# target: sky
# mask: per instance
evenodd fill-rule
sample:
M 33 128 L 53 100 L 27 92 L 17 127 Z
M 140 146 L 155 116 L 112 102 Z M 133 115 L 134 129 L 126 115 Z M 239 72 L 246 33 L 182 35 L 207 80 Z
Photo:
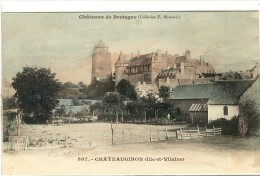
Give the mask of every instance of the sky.
M 76 83 L 80 81 L 89 84 L 91 81 L 91 55 L 95 44 L 101 39 L 105 42 L 113 56 L 114 62 L 121 50 L 126 54 L 135 53 L 139 50 L 141 54 L 150 53 L 159 49 L 165 52 L 182 55 L 186 49 L 191 50 L 191 57 L 197 59 L 203 54 L 206 62 L 210 63 L 215 67 L 217 72 L 227 71 L 233 66 L 237 64 L 237 69 L 242 70 L 254 65 L 256 60 L 259 60 L 259 25 L 258 12 L 249 12 L 241 11 L 239 12 L 136 12 L 117 13 L 113 12 L 99 13 L 3 13 L 2 18 L 2 74 L 4 79 L 10 80 L 25 66 L 47 67 L 57 74 L 57 78 L 63 82 L 70 81 Z M 109 15 L 131 15 L 136 16 L 140 15 L 169 16 L 176 16 L 180 19 L 173 18 L 169 19 L 159 18 L 161 19 L 134 19 L 130 20 L 124 19 L 79 19 L 80 15 L 104 16 Z

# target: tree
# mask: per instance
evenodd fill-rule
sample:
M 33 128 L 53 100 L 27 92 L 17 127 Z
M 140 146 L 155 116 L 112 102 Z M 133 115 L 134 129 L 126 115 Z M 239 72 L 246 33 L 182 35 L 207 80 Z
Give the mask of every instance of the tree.
M 246 135 L 247 136 L 251 136 L 257 133 L 259 129 L 260 121 L 260 117 L 259 108 L 255 101 L 251 99 L 248 97 L 244 97 L 241 102 L 240 110 L 239 121 L 239 131 L 242 136 Z
M 79 88 L 79 86 L 78 85 L 73 83 L 69 81 L 70 82 L 66 82 L 63 84 L 63 88 Z
M 55 113 L 57 115 L 60 117 L 64 117 L 66 114 L 66 110 L 65 105 L 60 106 L 62 107 L 56 108 Z
M 135 87 L 127 80 L 123 79 L 117 84 L 116 88 L 119 94 L 131 100 L 136 100 L 137 98 L 137 94 L 135 90 Z
M 108 93 L 104 98 L 102 102 L 102 104 L 104 108 L 115 112 L 116 116 L 116 123 L 118 123 L 118 119 L 119 113 L 120 111 L 122 115 L 123 114 L 124 106 L 123 102 L 122 101 L 122 97 L 119 95 L 115 93 Z
M 159 87 L 159 96 L 163 98 L 163 99 L 167 99 L 169 97 L 170 93 L 170 88 L 166 86 L 163 85 Z
M 50 69 L 43 68 L 31 67 L 24 67 L 22 72 L 18 72 L 13 80 L 12 85 L 16 91 L 15 96 L 17 99 L 18 104 L 20 109 L 22 109 L 24 114 L 28 116 L 34 115 L 32 117 L 36 123 L 43 123 L 50 119 L 52 115 L 52 111 L 58 103 L 57 96 L 59 90 L 61 89 L 62 85 L 56 78 L 55 80 L 56 73 L 52 73 Z
M 13 97 L 7 98 L 3 98 L 2 102 L 3 100 L 3 109 L 6 109 L 4 110 L 9 109 L 17 108 L 16 98 L 12 96 Z
M 80 90 L 80 92 L 85 93 L 87 93 L 87 86 L 88 85 L 84 84 L 82 81 L 78 83 L 78 86 Z

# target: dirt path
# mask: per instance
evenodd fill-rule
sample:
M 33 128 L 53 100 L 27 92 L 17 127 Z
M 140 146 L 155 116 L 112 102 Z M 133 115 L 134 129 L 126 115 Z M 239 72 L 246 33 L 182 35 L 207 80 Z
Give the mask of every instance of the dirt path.
M 14 175 L 21 174 L 25 175 L 74 174 L 183 174 L 198 173 L 202 174 L 217 173 L 260 173 L 260 145 L 259 138 L 244 139 L 225 137 L 189 140 L 182 141 L 176 140 L 165 142 L 157 142 L 127 145 L 103 146 L 88 149 L 72 147 L 68 148 L 28 151 L 17 153 L 3 153 L 3 166 L 2 170 L 5 175 L 9 174 Z M 110 157 L 115 157 L 113 161 L 109 161 Z M 86 159 L 89 161 L 78 161 L 80 156 L 80 160 Z M 126 161 L 116 161 L 118 160 L 128 160 Z

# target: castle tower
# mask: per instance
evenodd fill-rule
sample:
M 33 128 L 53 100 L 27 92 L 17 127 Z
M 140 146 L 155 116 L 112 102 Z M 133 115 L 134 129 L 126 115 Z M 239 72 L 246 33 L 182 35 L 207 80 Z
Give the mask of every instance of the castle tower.
M 92 55 L 92 83 L 96 80 L 103 82 L 109 81 L 112 71 L 111 60 L 111 54 L 108 48 L 102 40 L 100 40 L 97 45 L 95 45 Z
M 121 52 L 123 51 L 121 51 L 118 59 L 115 64 L 115 79 L 116 85 L 121 80 L 126 78 L 126 69 L 128 65 L 129 65 L 127 60 L 125 59 L 125 55 Z
M 191 54 L 190 50 L 186 50 L 185 55 L 186 59 L 190 59 L 191 58 Z

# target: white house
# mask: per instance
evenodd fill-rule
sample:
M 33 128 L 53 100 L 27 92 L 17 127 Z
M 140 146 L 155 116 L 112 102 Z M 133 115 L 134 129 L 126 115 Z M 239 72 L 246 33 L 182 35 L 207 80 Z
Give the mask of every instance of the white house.
M 233 80 L 217 81 L 213 83 L 202 84 L 184 85 L 178 85 L 173 91 L 170 96 L 171 102 L 172 100 L 172 105 L 179 108 L 181 113 L 183 113 L 190 117 L 191 123 L 195 124 L 202 123 L 207 123 L 213 120 L 221 118 L 225 118 L 229 120 L 233 117 L 239 115 L 240 100 L 242 96 L 259 78 L 259 75 L 256 79 L 252 80 Z M 258 87 L 256 92 L 259 92 L 259 85 Z

